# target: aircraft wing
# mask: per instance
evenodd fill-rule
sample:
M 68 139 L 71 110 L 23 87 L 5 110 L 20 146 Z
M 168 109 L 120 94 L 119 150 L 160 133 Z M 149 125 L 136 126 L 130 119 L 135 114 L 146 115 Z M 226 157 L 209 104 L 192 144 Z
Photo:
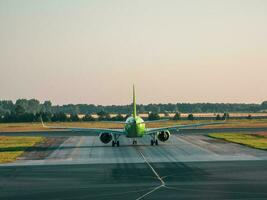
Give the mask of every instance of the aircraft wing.
M 168 119 L 162 119 L 158 120 L 151 120 L 145 121 L 142 123 L 149 124 L 147 123 L 152 123 L 165 122 L 170 120 Z
M 127 122 L 123 121 L 100 121 L 98 122 L 104 123 L 117 124 L 124 124 Z
M 97 128 L 87 128 L 73 127 L 69 127 L 53 126 L 46 126 L 41 120 L 43 127 L 50 129 L 59 130 L 68 130 L 74 132 L 88 132 L 88 136 L 93 135 L 95 135 L 103 132 L 107 132 L 118 135 L 122 135 L 126 133 L 125 132 L 124 129 L 113 129 Z
M 204 123 L 194 124 L 182 125 L 178 125 L 166 127 L 156 128 L 148 128 L 146 134 L 154 134 L 154 133 L 166 130 L 171 131 L 182 129 L 189 128 L 199 127 L 203 126 L 210 125 L 225 124 L 225 122 L 213 122 L 209 123 Z
M 113 124 L 124 124 L 127 122 L 123 121 L 98 121 L 102 123 Z

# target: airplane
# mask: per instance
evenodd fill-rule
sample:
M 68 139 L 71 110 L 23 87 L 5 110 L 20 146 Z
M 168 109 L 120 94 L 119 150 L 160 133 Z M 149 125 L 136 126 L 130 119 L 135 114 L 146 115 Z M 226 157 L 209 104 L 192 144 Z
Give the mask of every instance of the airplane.
M 184 125 L 178 125 L 165 127 L 155 128 L 146 128 L 146 123 L 152 123 L 162 121 L 167 121 L 165 120 L 161 120 L 145 121 L 137 114 L 136 103 L 135 87 L 133 85 L 133 105 L 132 116 L 128 117 L 125 122 L 111 122 L 116 123 L 124 124 L 124 129 L 114 129 L 92 128 L 88 128 L 68 127 L 46 126 L 41 119 L 41 124 L 42 122 L 43 127 L 51 129 L 62 129 L 71 131 L 75 132 L 77 131 L 81 132 L 85 132 L 84 136 L 85 135 L 89 136 L 98 135 L 101 142 L 105 144 L 111 143 L 113 148 L 115 146 L 119 147 L 120 145 L 119 138 L 122 136 L 133 139 L 131 144 L 136 145 L 137 143 L 137 138 L 147 137 L 145 136 L 151 137 L 150 144 L 151 146 L 155 145 L 155 146 L 159 145 L 159 141 L 164 142 L 168 141 L 170 137 L 170 132 L 173 131 L 186 128 L 198 127 L 208 125 L 221 124 L 225 122 L 220 122 L 204 123 Z

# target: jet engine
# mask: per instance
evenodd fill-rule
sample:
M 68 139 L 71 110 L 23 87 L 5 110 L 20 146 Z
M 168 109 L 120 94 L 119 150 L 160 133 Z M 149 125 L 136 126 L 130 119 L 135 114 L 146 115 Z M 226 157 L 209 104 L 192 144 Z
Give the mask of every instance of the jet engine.
M 100 136 L 100 140 L 101 142 L 106 144 L 110 142 L 112 139 L 112 134 L 107 132 L 103 132 L 105 133 L 101 133 Z
M 168 131 L 160 131 L 157 136 L 158 139 L 162 142 L 164 142 L 168 140 L 170 136 L 170 132 Z

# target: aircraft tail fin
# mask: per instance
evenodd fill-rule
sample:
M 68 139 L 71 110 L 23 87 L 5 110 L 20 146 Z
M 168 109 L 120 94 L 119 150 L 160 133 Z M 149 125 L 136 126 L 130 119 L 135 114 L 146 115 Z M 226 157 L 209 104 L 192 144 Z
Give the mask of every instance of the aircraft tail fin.
M 133 117 L 135 118 L 137 116 L 136 107 L 136 102 L 135 89 L 134 84 L 133 86 Z

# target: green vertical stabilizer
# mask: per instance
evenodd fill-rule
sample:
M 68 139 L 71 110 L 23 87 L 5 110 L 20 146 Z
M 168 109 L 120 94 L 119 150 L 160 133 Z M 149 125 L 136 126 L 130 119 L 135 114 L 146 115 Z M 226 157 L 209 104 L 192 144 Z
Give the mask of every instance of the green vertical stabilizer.
M 136 102 L 135 89 L 134 84 L 133 86 L 133 116 L 135 119 L 137 115 L 136 110 Z

